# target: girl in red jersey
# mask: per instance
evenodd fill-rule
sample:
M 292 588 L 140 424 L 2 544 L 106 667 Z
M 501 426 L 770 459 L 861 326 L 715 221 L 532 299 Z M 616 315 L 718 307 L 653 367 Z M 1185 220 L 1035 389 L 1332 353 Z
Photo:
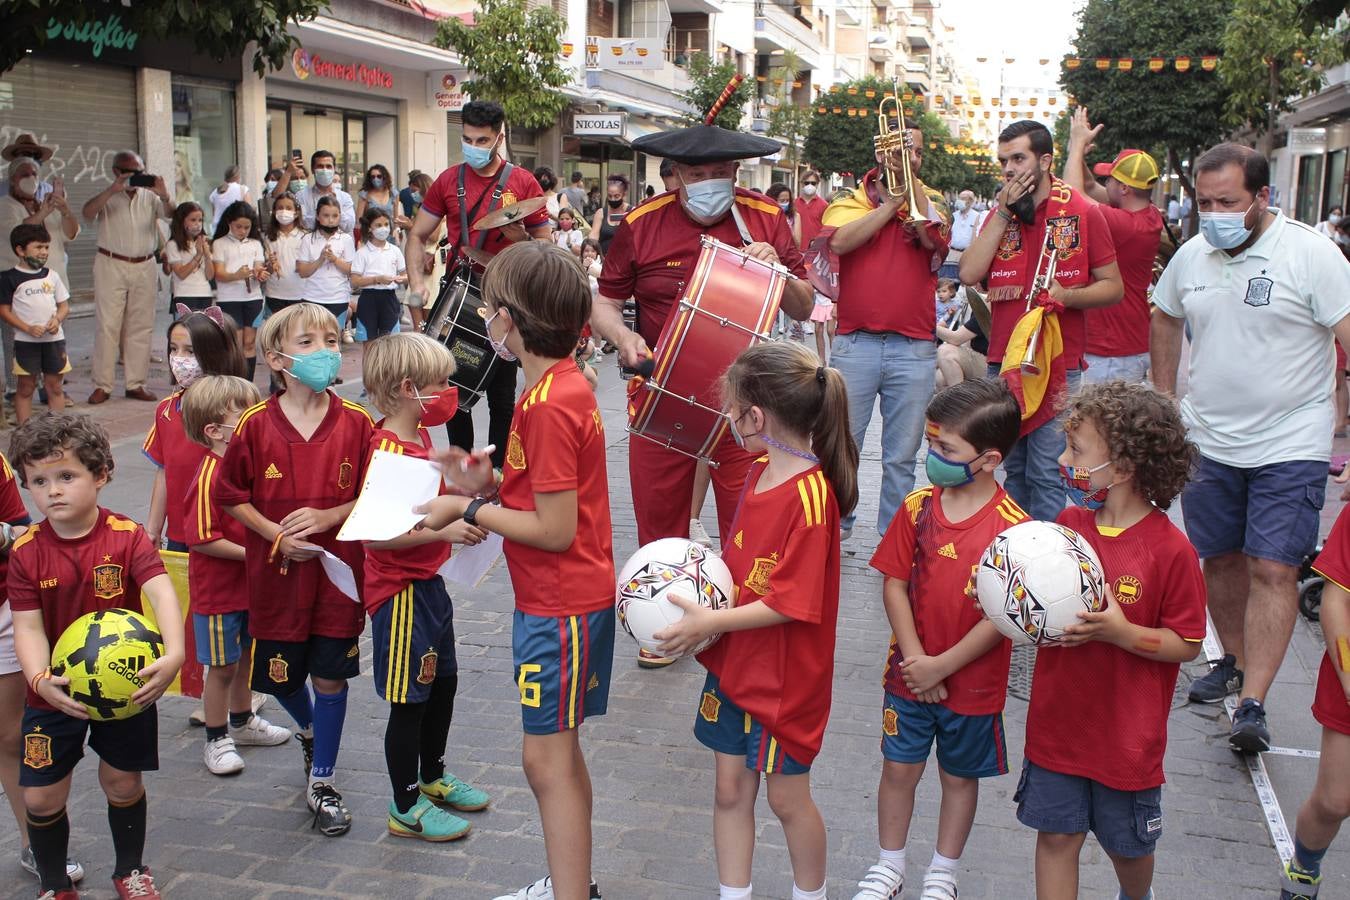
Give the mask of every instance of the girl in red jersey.
M 1026 727 L 1025 764 L 1015 796 L 1019 821 L 1038 830 L 1035 865 L 1038 900 L 1078 897 L 1078 857 L 1090 829 L 1114 864 L 1122 900 L 1151 899 L 1155 849 L 1163 829 L 1161 790 L 1168 717 L 1180 665 L 1198 655 L 1206 628 L 1205 587 L 1195 549 L 1164 512 L 1185 486 L 1196 454 L 1173 401 L 1142 385 L 1114 381 L 1087 387 L 1070 403 L 1065 424 L 1066 448 L 1059 458 L 1062 480 L 1075 505 L 1061 513 L 1056 521 L 1078 532 L 1097 552 L 1110 591 L 1104 611 L 1077 613 L 1083 623 L 1066 627 L 1064 646 L 1045 646 L 1038 650 Z
M 708 671 L 695 724 L 695 737 L 714 751 L 716 770 L 714 835 L 721 900 L 751 897 L 751 864 L 755 838 L 755 804 L 762 772 L 766 775 L 769 805 L 783 826 L 793 866 L 793 900 L 824 900 L 827 834 L 810 792 L 809 768 L 820 747 L 830 709 L 840 570 L 839 519 L 856 505 L 858 450 L 849 432 L 846 387 L 839 371 L 819 366 L 817 358 L 800 344 L 762 343 L 742 353 L 723 377 L 731 429 L 738 445 L 764 456 L 751 466 L 723 555 L 738 588 L 734 608 L 712 611 L 683 598 L 675 598 L 685 617 L 657 635 L 663 655 L 678 657 L 714 633 L 725 636 L 698 657 Z

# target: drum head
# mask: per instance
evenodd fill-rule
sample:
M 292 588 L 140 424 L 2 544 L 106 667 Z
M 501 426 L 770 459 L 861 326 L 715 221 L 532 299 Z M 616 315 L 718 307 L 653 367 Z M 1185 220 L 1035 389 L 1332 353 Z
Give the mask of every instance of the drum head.
M 485 321 L 485 308 L 476 274 L 463 267 L 445 278 L 441 293 L 427 315 L 424 332 L 446 346 L 455 359 L 456 369 L 448 380 L 460 389 L 461 407 L 471 408 L 485 390 L 485 385 L 501 363 L 487 337 Z

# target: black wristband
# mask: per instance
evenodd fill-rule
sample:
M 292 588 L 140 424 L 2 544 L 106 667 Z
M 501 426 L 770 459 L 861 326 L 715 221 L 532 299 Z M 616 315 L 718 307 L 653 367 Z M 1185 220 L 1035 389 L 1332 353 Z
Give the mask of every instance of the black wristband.
M 468 504 L 462 517 L 467 524 L 477 527 L 481 527 L 476 518 L 476 514 L 481 507 L 489 503 L 488 499 L 479 497 L 474 499 Z

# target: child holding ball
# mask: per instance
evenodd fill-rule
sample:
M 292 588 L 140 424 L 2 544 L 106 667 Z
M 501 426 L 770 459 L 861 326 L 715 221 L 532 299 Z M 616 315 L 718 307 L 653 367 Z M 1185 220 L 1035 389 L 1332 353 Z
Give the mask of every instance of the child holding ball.
M 837 370 L 821 367 L 816 356 L 797 343 L 762 343 L 743 352 L 724 376 L 732 433 L 738 444 L 765 457 L 752 464 L 723 556 L 738 589 L 735 607 L 714 611 L 677 596 L 672 600 L 686 612 L 681 620 L 656 635 L 663 656 L 679 656 L 717 632 L 726 634 L 698 657 L 708 671 L 695 724 L 696 739 L 714 751 L 716 770 L 714 835 L 721 900 L 750 898 L 756 798 L 763 772 L 770 806 L 782 824 L 793 865 L 792 900 L 823 900 L 826 895 L 826 836 L 823 821 L 810 793 L 809 768 L 820 748 L 830 709 L 840 572 L 839 521 L 856 504 L 858 450 L 849 432 L 845 383 Z
M 1205 587 L 1195 549 L 1164 513 L 1186 484 L 1195 454 L 1173 401 L 1142 385 L 1114 381 L 1086 387 L 1070 404 L 1065 424 L 1066 448 L 1059 460 L 1063 482 L 1074 504 L 1056 520 L 1080 534 L 1098 554 L 1109 590 L 1104 610 L 1078 613 L 1083 623 L 1066 627 L 1064 644 L 1038 650 L 1026 727 L 1025 762 L 1015 797 L 1019 821 L 1038 830 L 1035 861 L 1038 900 L 1077 897 L 1079 855 L 1089 828 L 1114 864 L 1122 900 L 1151 899 L 1155 847 L 1162 833 L 1161 790 L 1168 715 L 1180 665 L 1199 654 L 1206 627 Z

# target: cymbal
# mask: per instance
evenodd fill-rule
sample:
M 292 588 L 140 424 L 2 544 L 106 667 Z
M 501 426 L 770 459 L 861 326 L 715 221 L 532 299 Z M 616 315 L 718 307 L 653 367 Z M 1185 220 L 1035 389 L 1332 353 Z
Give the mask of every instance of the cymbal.
M 478 266 L 486 268 L 493 258 L 495 254 L 486 251 L 478 248 L 470 247 L 462 247 L 461 252 L 465 257 Z
M 546 204 L 546 199 L 541 196 L 526 199 L 490 212 L 473 223 L 472 230 L 482 231 L 505 226 L 521 220 L 543 208 Z

